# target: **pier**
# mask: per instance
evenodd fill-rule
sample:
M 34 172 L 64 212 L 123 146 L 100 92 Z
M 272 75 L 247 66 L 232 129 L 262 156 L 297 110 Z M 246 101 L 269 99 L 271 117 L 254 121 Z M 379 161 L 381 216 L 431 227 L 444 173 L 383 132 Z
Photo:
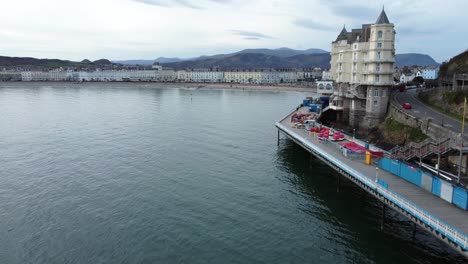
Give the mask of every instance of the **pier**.
M 468 258 L 468 212 L 447 202 L 427 191 L 389 172 L 379 169 L 375 163 L 367 165 L 364 158 L 357 159 L 345 156 L 336 143 L 320 140 L 315 135 L 304 129 L 293 128 L 290 120 L 294 112 L 275 123 L 278 130 L 278 145 L 280 133 L 282 133 L 335 170 L 375 197 L 383 203 L 382 210 L 382 229 L 386 207 L 390 207 L 424 229 Z M 347 136 L 347 140 L 351 141 L 354 139 Z

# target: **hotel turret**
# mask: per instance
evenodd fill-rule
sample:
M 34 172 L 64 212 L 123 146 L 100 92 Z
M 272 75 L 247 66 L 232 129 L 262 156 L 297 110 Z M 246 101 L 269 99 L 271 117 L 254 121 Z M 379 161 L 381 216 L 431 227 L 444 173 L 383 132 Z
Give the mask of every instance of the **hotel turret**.
M 349 31 L 344 27 L 332 45 L 331 56 L 331 75 L 335 83 L 335 89 L 331 100 L 330 109 L 335 110 L 339 121 L 346 122 L 353 127 L 373 127 L 379 124 L 385 117 L 387 110 L 391 88 L 393 84 L 393 73 L 395 58 L 395 34 L 394 25 L 390 23 L 384 9 L 374 24 L 363 24 L 362 28 Z

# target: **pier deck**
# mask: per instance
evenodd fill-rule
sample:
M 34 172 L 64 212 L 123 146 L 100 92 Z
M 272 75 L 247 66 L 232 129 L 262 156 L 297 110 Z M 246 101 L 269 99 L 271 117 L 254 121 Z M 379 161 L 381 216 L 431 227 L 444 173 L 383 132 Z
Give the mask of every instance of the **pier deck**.
M 401 213 L 436 236 L 468 257 L 468 211 L 463 210 L 449 203 L 419 187 L 410 183 L 399 177 L 383 170 L 376 170 L 376 165 L 366 165 L 364 159 L 360 160 L 351 159 L 344 156 L 342 152 L 330 143 L 322 142 L 312 135 L 307 130 L 291 128 L 290 115 L 276 123 L 277 128 L 284 133 L 290 138 L 342 174 L 356 183 L 388 205 Z M 376 181 L 376 175 L 380 179 L 388 183 L 388 188 L 381 187 Z

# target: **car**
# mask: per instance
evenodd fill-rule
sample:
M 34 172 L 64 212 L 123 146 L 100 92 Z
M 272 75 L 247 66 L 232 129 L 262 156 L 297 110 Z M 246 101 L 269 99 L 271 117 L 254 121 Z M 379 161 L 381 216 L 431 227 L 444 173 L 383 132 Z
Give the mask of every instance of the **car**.
M 401 106 L 405 109 L 412 109 L 412 107 L 410 103 L 405 103 Z

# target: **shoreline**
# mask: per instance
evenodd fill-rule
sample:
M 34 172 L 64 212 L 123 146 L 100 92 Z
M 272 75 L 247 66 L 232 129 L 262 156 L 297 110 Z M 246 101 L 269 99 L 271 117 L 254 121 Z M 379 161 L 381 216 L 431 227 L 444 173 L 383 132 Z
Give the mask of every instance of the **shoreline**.
M 25 86 L 42 84 L 43 85 L 62 85 L 66 84 L 71 86 L 75 86 L 104 85 L 110 85 L 117 84 L 123 86 L 158 86 L 166 88 L 195 89 L 209 89 L 232 90 L 262 91 L 278 91 L 301 92 L 312 92 L 316 94 L 317 90 L 314 84 L 313 86 L 298 85 L 290 84 L 292 85 L 258 84 L 248 84 L 214 83 L 181 83 L 159 82 L 84 82 L 80 83 L 74 82 L 56 82 L 50 81 L 40 82 L 23 82 L 20 81 L 16 82 L 0 82 L 0 87 L 4 85 L 21 85 Z

